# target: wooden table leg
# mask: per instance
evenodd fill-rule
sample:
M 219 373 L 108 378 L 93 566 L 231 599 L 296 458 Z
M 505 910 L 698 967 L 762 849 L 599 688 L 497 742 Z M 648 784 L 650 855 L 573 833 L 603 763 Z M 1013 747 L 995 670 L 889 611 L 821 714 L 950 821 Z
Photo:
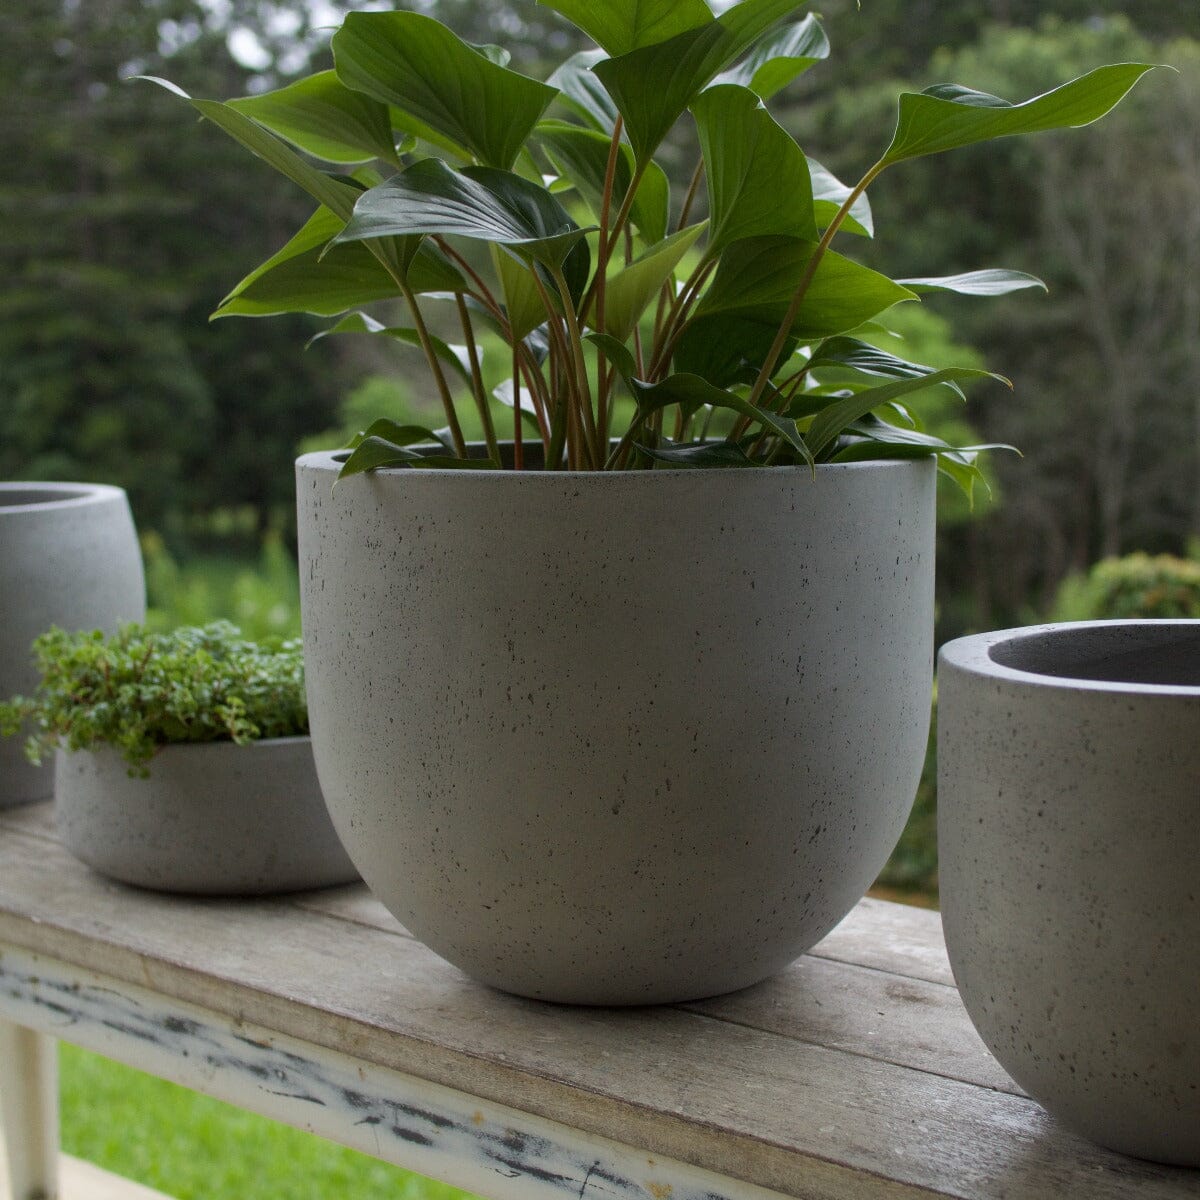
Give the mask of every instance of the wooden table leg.
M 57 1048 L 55 1039 L 0 1019 L 0 1137 L 7 1150 L 9 1194 L 12 1200 L 57 1200 L 59 1138 L 57 1076 Z

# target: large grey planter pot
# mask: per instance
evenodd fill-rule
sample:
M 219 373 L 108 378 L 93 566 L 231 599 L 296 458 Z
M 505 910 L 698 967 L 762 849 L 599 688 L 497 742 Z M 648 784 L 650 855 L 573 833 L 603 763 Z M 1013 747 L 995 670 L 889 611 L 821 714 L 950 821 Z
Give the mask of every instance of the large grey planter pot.
M 141 555 L 126 495 L 120 488 L 97 484 L 0 482 L 0 699 L 31 692 L 39 679 L 29 648 L 35 637 L 54 625 L 71 631 L 97 628 L 113 634 L 121 622 L 145 620 L 145 590 Z M 0 809 L 49 797 L 53 790 L 53 768 L 32 766 L 24 757 L 22 736 L 0 739 Z
M 319 775 L 337 830 L 372 891 L 418 938 L 477 979 L 517 993 L 570 1003 L 629 1004 L 680 1000 L 742 988 L 778 971 L 836 924 L 868 888 L 899 836 L 914 796 L 927 736 L 932 657 L 934 469 L 928 461 L 799 469 L 589 474 L 388 470 L 332 484 L 339 465 L 333 454 L 312 454 L 298 460 L 300 567 L 310 721 Z
M 1067 623 L 980 635 L 950 643 L 941 652 L 939 678 L 939 833 L 941 897 L 947 946 L 963 1000 L 985 1042 L 1016 1081 L 1064 1123 L 1097 1142 L 1135 1156 L 1200 1166 L 1200 1038 L 1197 1034 L 1196 1001 L 1200 975 L 1200 622 Z
M 57 754 L 55 808 L 59 834 L 69 851 L 96 870 L 124 882 L 164 891 L 203 894 L 242 895 L 292 891 L 348 882 L 358 878 L 330 823 L 317 783 L 310 741 L 305 737 L 267 739 L 243 745 L 224 742 L 166 745 L 149 761 L 150 778 L 130 778 L 125 761 L 111 748 Z

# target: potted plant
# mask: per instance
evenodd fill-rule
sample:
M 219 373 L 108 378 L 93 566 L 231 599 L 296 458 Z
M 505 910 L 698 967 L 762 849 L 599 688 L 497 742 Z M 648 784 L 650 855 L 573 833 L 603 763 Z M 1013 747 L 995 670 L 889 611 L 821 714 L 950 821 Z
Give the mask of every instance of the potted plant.
M 126 492 L 113 486 L 83 483 L 0 482 L 0 696 L 30 689 L 37 680 L 37 670 L 29 648 L 35 636 L 53 624 L 70 629 L 100 628 L 114 633 L 121 621 L 139 621 L 145 618 L 145 590 L 142 561 Z M 27 762 L 16 741 L 0 741 L 0 809 L 49 797 L 53 789 L 52 771 Z
M 597 1004 L 678 1000 L 745 986 L 782 967 L 835 925 L 868 886 L 900 833 L 919 777 L 930 713 L 935 466 L 971 487 L 978 447 L 953 447 L 923 431 L 904 398 L 929 386 L 955 389 L 982 371 L 932 369 L 875 349 L 860 334 L 894 305 L 931 290 L 993 295 L 1039 284 L 1032 276 L 994 269 L 951 278 L 892 280 L 831 249 L 835 235 L 871 236 L 868 185 L 892 165 L 996 137 L 1089 123 L 1109 111 L 1148 67 L 1108 65 L 1021 105 L 952 85 L 902 97 L 893 140 L 856 184 L 840 183 L 779 126 L 764 103 L 829 50 L 819 23 L 791 0 L 742 0 L 715 15 L 703 0 L 548 0 L 598 44 L 538 81 L 509 68 L 503 49 L 469 45 L 420 12 L 350 13 L 332 39 L 335 67 L 268 94 L 230 101 L 190 100 L 199 112 L 308 191 L 318 206 L 305 227 L 226 296 L 215 316 L 303 311 L 340 317 L 333 328 L 421 346 L 446 415 L 439 431 L 376 420 L 346 453 L 306 455 L 297 465 L 303 617 L 316 761 L 334 821 L 370 887 L 417 936 L 479 979 L 532 996 Z M 679 200 L 656 156 L 670 129 L 690 112 L 702 153 Z M 478 360 L 481 331 L 498 333 L 512 367 L 509 383 L 488 396 Z M 379 299 L 405 305 L 403 325 L 358 311 Z M 456 390 L 482 430 L 480 446 L 468 446 Z
M 98 871 L 125 882 L 168 891 L 221 894 L 265 893 L 322 886 L 358 878 L 330 823 L 317 783 L 307 725 L 301 650 L 297 641 L 264 646 L 245 641 L 228 621 L 199 628 L 184 627 L 162 635 L 131 623 L 109 638 L 99 631 L 72 634 L 53 628 L 33 643 L 41 678 L 34 695 L 0 703 L 0 734 L 14 735 L 32 725 L 25 752 L 33 763 L 55 751 L 55 799 L 58 830 L 67 849 Z

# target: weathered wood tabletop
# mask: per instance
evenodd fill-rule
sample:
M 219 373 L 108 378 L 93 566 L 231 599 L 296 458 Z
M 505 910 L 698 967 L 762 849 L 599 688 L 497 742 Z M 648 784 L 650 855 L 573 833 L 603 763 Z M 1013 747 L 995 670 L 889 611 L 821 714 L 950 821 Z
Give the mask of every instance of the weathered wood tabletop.
M 265 901 L 208 901 L 156 895 L 108 882 L 74 861 L 56 842 L 47 805 L 0 814 L 0 1023 L 71 1041 L 493 1198 L 729 1200 L 780 1195 L 808 1199 L 936 1196 L 1071 1200 L 1200 1197 L 1200 1172 L 1160 1167 L 1097 1149 L 1059 1127 L 1008 1078 L 974 1034 L 952 983 L 937 914 L 866 899 L 818 947 L 777 978 L 743 992 L 704 1002 L 641 1010 L 572 1009 L 514 998 L 475 984 L 408 935 L 360 886 Z

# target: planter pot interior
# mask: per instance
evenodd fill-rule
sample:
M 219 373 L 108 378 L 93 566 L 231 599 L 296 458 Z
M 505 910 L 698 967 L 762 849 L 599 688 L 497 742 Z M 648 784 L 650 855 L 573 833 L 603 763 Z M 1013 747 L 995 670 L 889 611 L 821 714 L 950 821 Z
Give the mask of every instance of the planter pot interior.
M 122 622 L 145 620 L 145 587 L 140 549 L 125 493 L 119 488 L 99 484 L 0 482 L 0 681 L 0 697 L 31 693 L 39 678 L 29 649 L 33 639 L 54 625 L 72 631 L 95 628 L 113 634 Z M 33 767 L 24 757 L 21 736 L 0 739 L 0 808 L 50 797 L 54 788 L 51 766 Z
M 987 647 L 991 661 L 1017 671 L 1060 678 L 1124 684 L 1200 687 L 1200 625 L 1186 626 L 1118 622 L 1068 626 L 1010 637 Z
M 331 489 L 338 462 L 329 454 L 305 456 L 298 465 L 302 607 L 311 724 L 318 769 L 335 825 L 370 888 L 417 937 L 479 980 L 537 998 L 595 1004 L 632 1004 L 686 999 L 744 987 L 782 968 L 835 925 L 868 888 L 899 836 L 915 792 L 927 738 L 932 657 L 933 473 L 931 462 L 806 469 L 580 473 L 393 470 L 349 479 Z
M 948 951 L 964 1002 L 985 1042 L 1016 1081 L 1055 1116 L 1094 1141 L 1139 1157 L 1200 1167 L 1200 1041 L 1194 1035 L 1196 986 L 1200 972 L 1200 621 L 1127 621 L 1046 626 L 963 638 L 942 649 L 939 674 L 939 846 L 941 901 Z
M 62 841 L 74 855 L 101 873 L 127 883 L 157 890 L 197 894 L 244 895 L 292 891 L 349 882 L 358 878 L 333 829 L 318 786 L 308 737 L 267 739 L 243 745 L 225 742 L 165 746 L 149 763 L 150 778 L 130 778 L 125 762 L 112 748 L 57 754 L 56 817 Z

